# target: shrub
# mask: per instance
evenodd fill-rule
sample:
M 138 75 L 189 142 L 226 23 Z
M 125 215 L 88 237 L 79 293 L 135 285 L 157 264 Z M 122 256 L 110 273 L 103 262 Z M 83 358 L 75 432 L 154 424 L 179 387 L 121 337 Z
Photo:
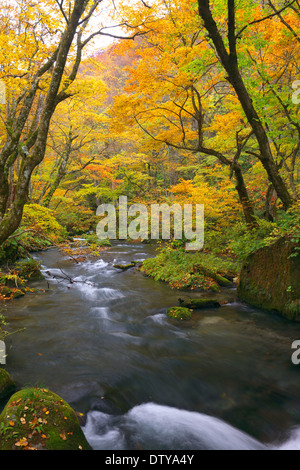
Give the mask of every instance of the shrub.
M 15 269 L 20 277 L 27 280 L 41 279 L 43 277 L 41 273 L 40 268 L 41 262 L 39 262 L 31 258 L 29 259 L 21 260 L 15 264 Z
M 152 277 L 156 280 L 169 283 L 172 288 L 181 289 L 197 289 L 218 291 L 221 280 L 223 286 L 225 277 L 234 277 L 239 269 L 239 264 L 229 260 L 222 259 L 207 253 L 198 252 L 194 253 L 173 249 L 169 244 L 166 247 L 162 248 L 156 257 L 146 259 L 140 269 L 144 274 Z
M 99 219 L 94 212 L 90 209 L 81 205 L 69 207 L 69 206 L 64 205 L 56 211 L 56 215 L 57 219 L 62 226 L 67 230 L 68 234 L 72 236 L 81 235 L 88 232 L 90 230 L 94 230 Z

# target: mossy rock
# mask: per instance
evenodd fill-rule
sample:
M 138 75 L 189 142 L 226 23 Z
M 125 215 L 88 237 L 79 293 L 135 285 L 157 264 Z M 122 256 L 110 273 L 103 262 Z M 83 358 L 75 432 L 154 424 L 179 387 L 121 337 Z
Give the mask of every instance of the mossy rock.
M 182 307 L 185 307 L 189 309 L 198 309 L 213 308 L 217 308 L 221 306 L 219 302 L 217 300 L 213 299 L 189 299 L 187 300 L 179 299 L 179 302 Z
M 271 245 L 263 247 L 250 255 L 245 261 L 241 270 L 237 292 L 239 299 L 257 307 L 276 312 L 291 320 L 299 319 L 300 311 L 300 256 L 299 254 L 300 246 L 299 242 L 292 241 L 285 237 L 282 237 Z
M 0 247 L 0 265 L 4 265 L 8 263 L 13 263 L 17 260 L 25 257 L 26 256 L 26 252 L 24 248 L 19 245 L 15 240 L 7 240 L 7 241 L 3 243 Z
M 19 277 L 24 279 L 33 281 L 34 280 L 39 280 L 44 279 L 44 277 L 41 272 L 40 267 L 41 263 L 33 259 L 25 259 L 27 260 L 22 260 L 16 263 L 15 267 L 18 273 Z
M 15 391 L 16 387 L 8 372 L 4 369 L 0 369 L 0 399 L 2 400 L 10 395 Z
M 191 310 L 185 307 L 170 307 L 167 311 L 167 316 L 173 319 L 180 320 L 188 320 L 192 318 Z
M 116 264 L 115 263 L 114 268 L 120 269 L 124 271 L 131 268 L 135 267 L 136 265 L 135 263 L 131 262 L 132 263 L 124 264 L 125 265 L 120 264 Z
M 87 441 L 81 428 L 75 411 L 59 396 L 49 390 L 42 388 L 26 388 L 17 392 L 11 396 L 0 416 L 0 450 L 92 450 Z
M 215 279 L 220 286 L 223 287 L 228 287 L 232 285 L 232 281 L 219 274 L 216 274 L 215 277 Z
M 131 261 L 131 265 L 132 264 L 135 266 L 140 268 L 143 264 L 143 260 L 138 260 L 134 261 Z

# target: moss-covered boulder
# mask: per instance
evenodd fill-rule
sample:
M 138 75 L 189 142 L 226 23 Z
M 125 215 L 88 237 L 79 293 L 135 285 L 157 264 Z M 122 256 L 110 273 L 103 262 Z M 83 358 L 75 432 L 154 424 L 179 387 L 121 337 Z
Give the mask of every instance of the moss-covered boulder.
M 25 388 L 12 395 L 2 412 L 0 416 L 0 450 L 90 450 L 91 448 L 87 441 L 81 428 L 75 411 L 59 396 L 49 390 L 41 388 Z
M 292 320 L 300 320 L 300 314 L 300 247 L 298 242 L 282 237 L 273 244 L 269 246 L 261 248 L 248 257 L 241 270 L 238 287 L 238 295 L 240 299 L 254 306 L 269 310 L 273 310 L 286 317 Z
M 183 300 L 185 299 L 179 299 L 179 302 L 182 307 L 185 307 L 189 309 L 200 309 L 213 308 L 217 308 L 221 306 L 219 302 L 217 300 L 213 299 L 207 299 L 203 298 L 201 299 L 189 299 Z
M 6 398 L 13 393 L 16 389 L 15 383 L 14 383 L 9 374 L 5 369 L 0 369 L 0 400 L 2 400 Z
M 132 263 L 124 264 L 117 264 L 113 265 L 113 267 L 124 271 L 131 268 L 135 267 L 136 265 L 135 263 L 131 262 Z
M 44 277 L 41 272 L 40 267 L 41 263 L 31 258 L 29 259 L 25 259 L 20 261 L 15 264 L 15 270 L 16 270 L 19 277 L 23 279 L 32 281 L 35 280 L 40 280 L 44 278 Z
M 176 307 L 170 307 L 167 311 L 167 316 L 173 319 L 180 320 L 187 320 L 191 319 L 192 316 L 191 311 L 190 309 L 184 307 L 180 307 L 174 306 Z

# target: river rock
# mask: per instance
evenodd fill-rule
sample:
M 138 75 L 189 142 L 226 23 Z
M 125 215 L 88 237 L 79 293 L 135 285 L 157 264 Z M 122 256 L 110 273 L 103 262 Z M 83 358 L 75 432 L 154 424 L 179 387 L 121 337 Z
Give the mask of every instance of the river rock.
M 237 290 L 239 299 L 254 306 L 268 310 L 272 310 L 292 320 L 298 320 L 300 316 L 300 257 L 299 252 L 300 248 L 299 243 L 282 237 L 273 244 L 269 246 L 261 248 L 249 256 L 243 265 L 241 271 Z
M 112 266 L 115 268 L 120 269 L 124 271 L 131 268 L 135 267 L 136 265 L 136 264 L 132 262 L 127 264 L 121 265 L 123 264 L 116 264 Z
M 24 388 L 11 396 L 0 416 L 0 450 L 90 450 L 91 448 L 87 441 L 81 428 L 75 411 L 59 396 L 49 390 L 41 388 Z
M 0 369 L 0 400 L 3 400 L 14 392 L 16 388 L 15 384 L 11 378 L 8 372 L 4 369 Z
M 190 309 L 198 309 L 213 308 L 217 308 L 221 306 L 221 305 L 217 300 L 213 299 L 188 299 L 186 300 L 182 299 L 178 299 L 181 306 Z

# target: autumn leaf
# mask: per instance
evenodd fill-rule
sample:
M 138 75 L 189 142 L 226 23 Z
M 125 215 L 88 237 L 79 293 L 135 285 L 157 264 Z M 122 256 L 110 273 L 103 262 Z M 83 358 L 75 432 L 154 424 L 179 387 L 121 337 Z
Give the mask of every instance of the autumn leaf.
M 24 438 L 26 437 L 22 438 L 14 444 L 17 446 L 22 446 L 24 447 L 28 445 L 28 442 L 26 438 Z

